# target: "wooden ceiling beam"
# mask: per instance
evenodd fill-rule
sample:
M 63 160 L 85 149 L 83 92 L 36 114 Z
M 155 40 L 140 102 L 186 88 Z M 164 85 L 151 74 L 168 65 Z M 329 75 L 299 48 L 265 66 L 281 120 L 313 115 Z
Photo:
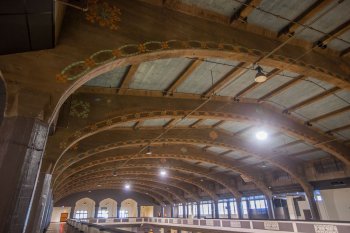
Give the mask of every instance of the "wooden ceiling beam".
M 237 93 L 235 97 L 238 98 L 246 94 L 251 91 L 252 91 L 261 85 L 265 83 L 252 82 L 254 83 L 251 84 L 247 87 L 242 90 L 238 93 Z M 281 72 L 281 70 L 279 69 L 274 69 L 267 74 L 266 75 L 267 79 L 269 79 Z
M 140 128 L 143 122 L 144 121 L 140 120 L 134 123 L 136 124 L 133 125 L 133 129 L 135 130 Z
M 295 157 L 310 153 L 317 152 L 317 151 L 321 151 L 320 149 L 316 148 L 312 149 L 311 149 L 295 153 L 289 154 L 286 156 L 291 157 Z
M 207 98 L 223 89 L 227 84 L 238 78 L 245 72 L 246 72 L 246 68 L 245 67 L 249 65 L 248 63 L 242 62 L 232 69 L 227 73 L 217 82 L 210 88 L 202 94 L 202 96 Z
M 305 106 L 313 103 L 329 96 L 340 90 L 340 88 L 338 87 L 334 87 L 330 89 L 315 96 L 305 100 L 290 107 L 285 110 L 285 112 L 291 112 L 301 108 Z
M 193 71 L 203 63 L 203 61 L 201 60 L 194 59 L 194 60 L 190 62 L 190 63 L 178 76 L 175 80 L 165 91 L 165 95 L 171 95 L 186 79 L 191 75 Z
M 305 76 L 303 75 L 299 75 L 299 76 L 294 78 L 290 81 L 284 84 L 272 91 L 268 93 L 261 97 L 258 101 L 259 102 L 263 101 L 276 95 L 297 84 L 301 82 Z
M 230 22 L 228 23 L 232 24 L 237 20 L 243 23 L 246 23 L 248 17 L 254 9 L 258 7 L 258 6 L 261 2 L 261 0 L 248 0 L 230 17 Z
M 126 72 L 121 82 L 117 91 L 118 94 L 126 94 L 128 90 L 130 84 L 139 66 L 140 65 L 131 65 Z
M 325 45 L 327 44 L 334 39 L 335 39 L 339 36 L 343 34 L 350 29 L 350 20 L 349 20 L 344 23 L 340 25 L 336 28 L 330 32 L 328 33 L 323 37 L 319 40 L 318 41 Z M 316 42 L 314 46 L 317 46 L 317 44 Z
M 164 125 L 163 126 L 164 129 L 167 129 L 174 126 L 178 121 L 180 119 L 174 118 L 173 118 L 170 120 Z
M 350 55 L 350 47 L 348 47 L 348 48 L 343 50 L 343 51 L 340 52 L 340 56 L 343 57 L 348 55 L 349 53 Z
M 345 112 L 350 111 L 350 106 L 345 106 L 347 107 L 341 108 L 339 109 L 322 115 L 315 118 L 309 120 L 308 122 L 312 123 L 315 122 L 329 118 L 336 116 Z
M 295 141 L 294 141 L 281 145 L 274 148 L 275 149 L 280 149 L 295 145 L 300 143 L 304 143 L 303 142 L 302 140 L 297 140 Z
M 346 125 L 332 129 L 326 132 L 327 133 L 333 133 L 338 132 L 344 130 L 350 129 L 350 124 Z
M 309 7 L 302 13 L 298 16 L 291 22 L 281 30 L 278 33 L 278 37 L 279 37 L 284 34 L 291 35 L 289 36 L 294 35 L 295 31 L 304 24 L 324 9 L 330 4 L 336 2 L 333 0 L 317 0 L 316 2 Z
M 190 124 L 190 126 L 188 127 L 193 128 L 198 127 L 198 124 L 204 120 L 205 119 L 199 119 L 194 122 L 195 123 Z
M 212 128 L 216 128 L 225 123 L 227 121 L 223 120 L 221 120 L 216 123 L 212 125 Z

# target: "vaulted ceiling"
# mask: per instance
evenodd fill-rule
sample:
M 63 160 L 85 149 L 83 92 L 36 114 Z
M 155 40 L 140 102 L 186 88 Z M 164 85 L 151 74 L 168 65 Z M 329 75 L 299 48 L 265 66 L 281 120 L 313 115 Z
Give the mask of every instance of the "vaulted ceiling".
M 44 110 L 40 112 L 44 120 L 52 121 L 52 128 L 44 158 L 53 163 L 53 180 L 55 201 L 77 192 L 85 192 L 97 189 L 122 189 L 125 183 L 131 184 L 131 189 L 152 197 L 160 204 L 193 201 L 208 198 L 216 200 L 222 196 L 268 195 L 285 192 L 306 191 L 309 195 L 319 182 L 337 179 L 344 181 L 350 176 L 350 71 L 349 66 L 350 30 L 349 1 L 288 1 L 252 0 L 244 1 L 146 0 L 135 3 L 128 1 L 90 1 L 88 12 L 83 14 L 75 9 L 67 9 L 62 27 L 61 40 L 51 52 L 38 52 L 43 63 L 47 62 L 48 70 L 30 59 L 30 55 L 4 57 L 11 61 L 21 58 L 37 75 L 32 81 L 51 98 L 49 103 L 43 101 Z M 106 21 L 91 20 L 89 12 L 101 9 L 95 6 L 108 6 L 106 12 L 113 12 L 113 18 Z M 27 77 L 30 72 L 6 66 L 4 76 L 14 80 L 17 73 Z M 267 77 L 267 82 L 259 83 L 254 81 L 257 65 L 261 66 Z M 255 134 L 259 131 L 266 131 L 269 137 L 263 141 L 256 140 Z M 50 81 L 53 72 L 61 83 L 59 87 Z M 167 170 L 167 177 L 159 177 L 160 169 Z M 19 83 L 29 83 L 22 78 Z M 19 109 L 24 112 L 30 107 Z

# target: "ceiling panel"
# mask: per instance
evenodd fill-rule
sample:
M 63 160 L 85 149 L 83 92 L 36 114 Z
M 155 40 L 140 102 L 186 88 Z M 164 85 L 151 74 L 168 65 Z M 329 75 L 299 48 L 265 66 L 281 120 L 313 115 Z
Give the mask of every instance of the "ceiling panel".
M 299 76 L 299 74 L 286 71 L 282 71 L 280 74 L 270 78 L 265 82 L 260 85 L 256 88 L 244 95 L 243 96 L 247 98 L 253 98 L 258 99 L 284 84 L 292 80 L 292 78 Z
M 218 93 L 218 95 L 223 96 L 234 96 L 238 94 L 239 92 L 253 83 L 254 83 L 254 79 L 257 72 L 257 71 L 253 69 L 249 69 L 239 77 L 229 84 Z M 265 73 L 271 72 L 270 71 L 274 69 L 272 67 L 262 66 L 261 66 L 263 69 Z
M 259 4 L 259 8 L 252 11 L 248 18 L 248 23 L 255 24 L 265 28 L 272 31 L 277 32 L 283 28 L 290 22 L 285 19 L 293 20 L 305 10 L 315 2 L 315 0 L 307 0 L 309 1 L 301 0 L 286 1 L 276 0 L 264 0 Z M 263 12 L 265 11 L 273 13 L 272 14 Z M 278 15 L 279 17 L 272 15 L 273 14 Z
M 320 12 L 306 22 L 305 24 L 315 29 L 324 33 L 328 33 L 343 23 L 350 19 L 349 8 L 350 10 L 350 1 L 342 1 L 342 3 L 338 4 L 335 8 L 331 9 L 333 6 L 337 4 L 338 1 L 334 1 L 326 7 Z M 303 27 L 300 27 L 296 32 L 296 37 L 312 42 L 314 42 L 324 36 L 324 34 L 315 31 L 310 29 L 306 29 L 300 32 Z M 332 10 L 325 14 L 323 14 L 330 9 Z M 316 19 L 318 19 L 314 23 L 310 23 Z
M 219 80 L 228 72 L 234 68 L 239 62 L 231 61 L 215 58 L 207 58 L 201 65 L 197 67 L 187 79 L 177 88 L 177 92 L 190 93 L 201 94 L 208 90 L 209 88 Z M 222 65 L 226 63 L 228 65 Z
M 170 121 L 172 119 L 170 118 L 161 118 L 157 119 L 151 119 L 143 121 L 141 125 L 143 127 L 160 127 L 164 125 Z
M 117 68 L 110 71 L 102 74 L 92 79 L 83 85 L 89 86 L 106 87 L 110 87 L 115 88 L 119 87 L 122 79 L 125 75 L 128 69 L 128 68 L 126 65 L 125 67 Z
M 133 79 L 129 86 L 131 88 L 135 89 L 158 90 L 165 90 L 176 78 L 186 67 L 190 63 L 191 59 L 181 58 L 172 58 L 168 59 L 163 59 L 147 62 L 141 63 L 137 70 Z
M 221 124 L 218 128 L 231 133 L 235 133 L 241 130 L 250 126 L 251 126 L 251 123 L 249 122 L 242 122 L 226 121 L 225 123 Z

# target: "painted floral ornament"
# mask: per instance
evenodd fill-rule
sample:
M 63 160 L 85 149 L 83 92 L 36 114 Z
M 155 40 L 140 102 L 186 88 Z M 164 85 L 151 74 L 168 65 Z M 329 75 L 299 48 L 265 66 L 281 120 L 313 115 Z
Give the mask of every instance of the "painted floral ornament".
M 115 6 L 116 5 L 111 5 L 107 2 L 101 2 L 98 0 L 90 0 L 88 5 L 89 9 L 86 14 L 86 20 L 92 23 L 97 24 L 102 27 L 107 27 L 112 30 L 117 30 L 119 27 L 119 25 L 121 13 L 120 9 Z

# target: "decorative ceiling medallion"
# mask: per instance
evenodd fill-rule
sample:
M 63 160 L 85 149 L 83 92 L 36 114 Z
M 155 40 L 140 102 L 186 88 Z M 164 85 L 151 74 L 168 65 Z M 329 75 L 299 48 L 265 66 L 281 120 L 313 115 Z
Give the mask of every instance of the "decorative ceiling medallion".
M 102 27 L 107 27 L 112 30 L 117 30 L 119 27 L 119 25 L 121 13 L 120 9 L 113 5 L 111 5 L 105 1 L 101 2 L 98 0 L 89 0 L 89 10 L 86 12 L 85 17 L 86 15 L 86 20 L 94 24 L 97 24 Z
M 209 135 L 212 140 L 216 140 L 218 137 L 218 133 L 214 131 L 211 131 L 209 134 Z
M 90 110 L 90 103 L 79 100 L 73 100 L 71 104 L 70 112 L 70 116 L 81 118 L 87 118 L 89 114 Z

